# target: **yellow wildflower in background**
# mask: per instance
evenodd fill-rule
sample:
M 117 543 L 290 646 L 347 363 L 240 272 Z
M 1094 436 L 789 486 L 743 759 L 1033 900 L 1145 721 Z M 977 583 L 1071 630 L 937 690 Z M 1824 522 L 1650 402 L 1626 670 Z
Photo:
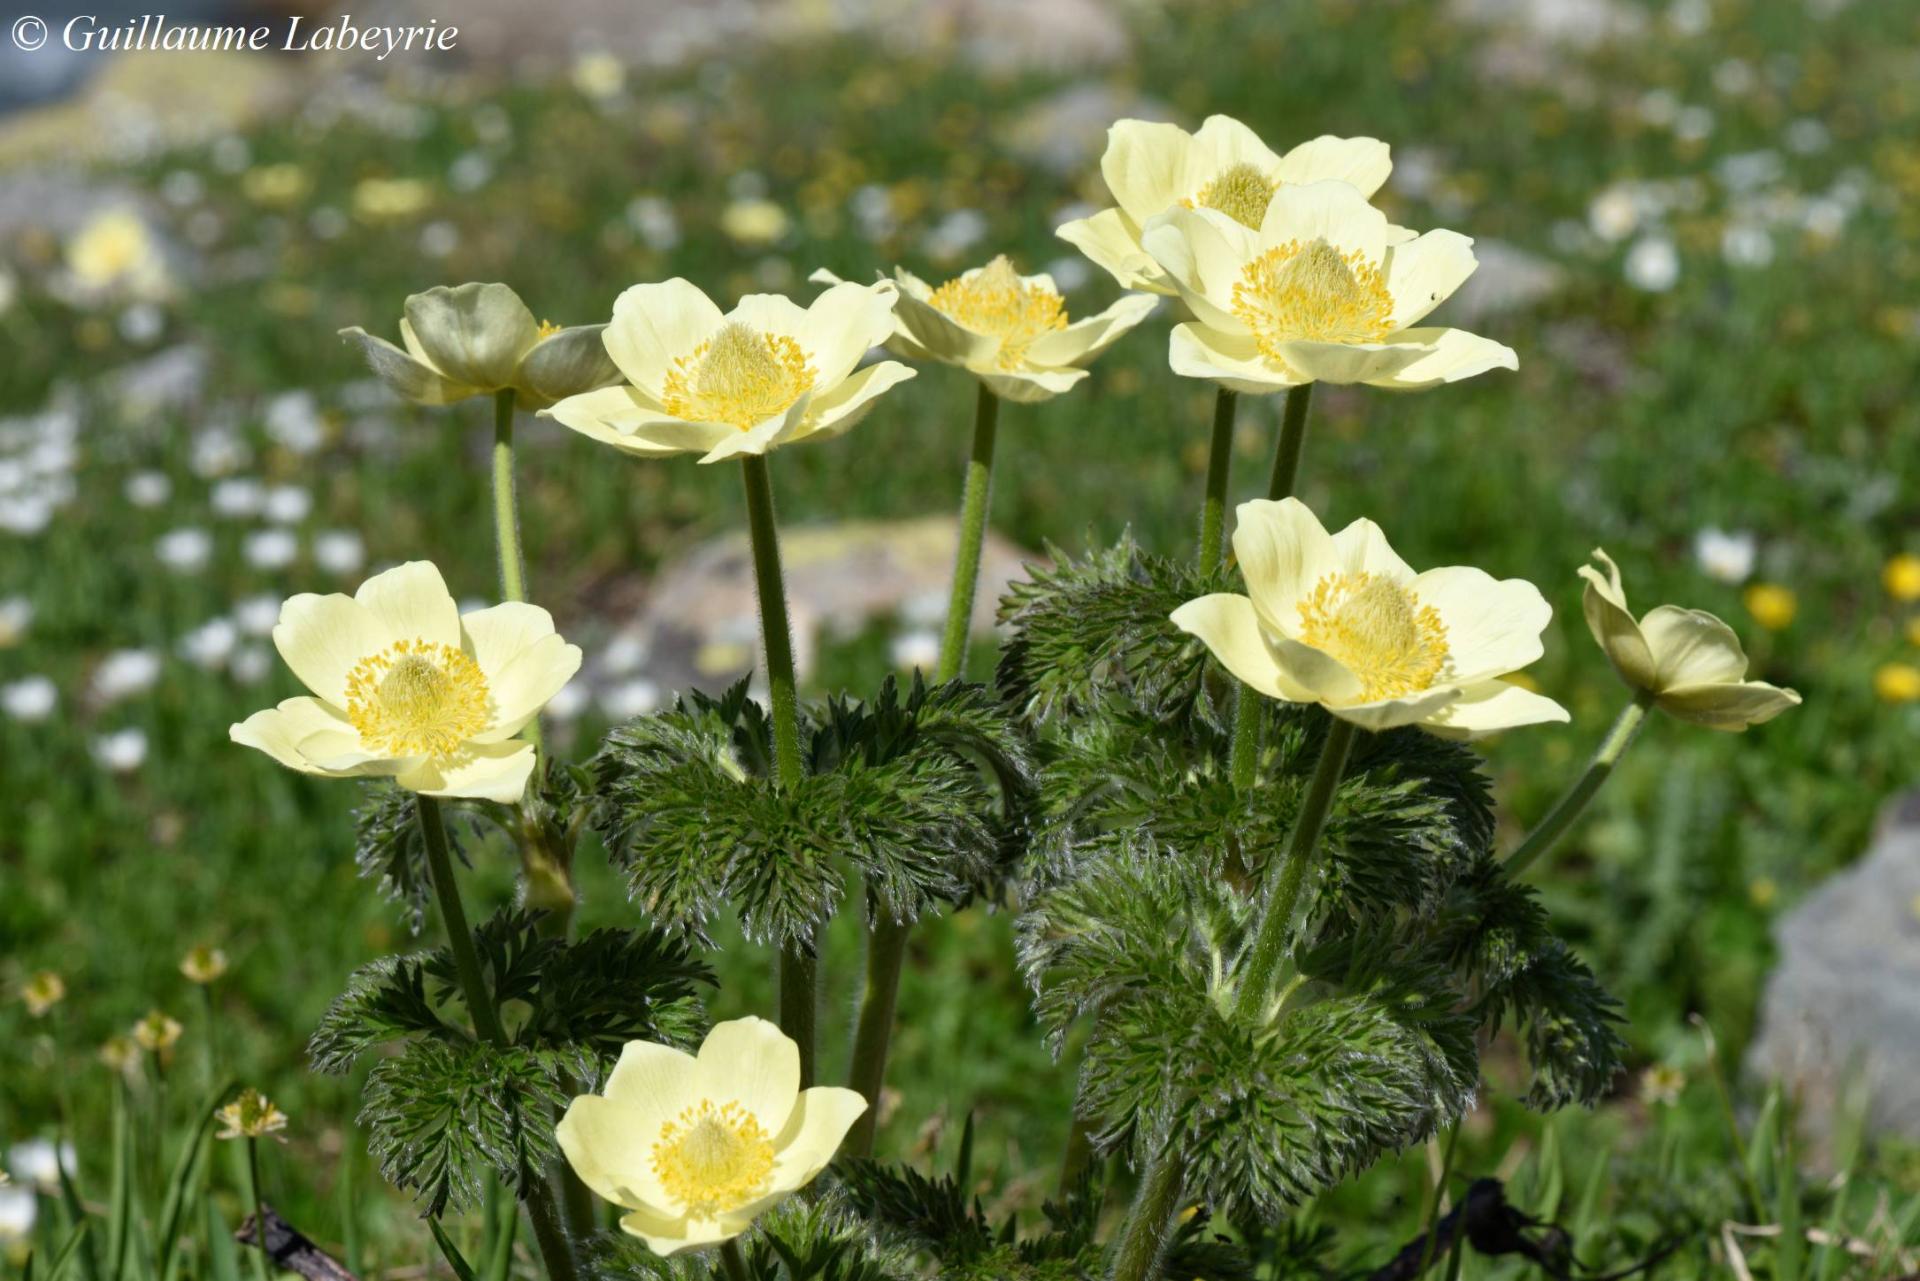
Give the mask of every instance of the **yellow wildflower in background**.
M 257 167 L 249 170 L 242 178 L 242 189 L 249 199 L 258 204 L 273 208 L 286 208 L 302 202 L 311 191 L 311 180 L 303 167 L 291 162 L 282 162 Z
M 224 1140 L 244 1138 L 253 1139 L 271 1135 L 285 1142 L 280 1133 L 287 1127 L 288 1117 L 257 1089 L 249 1087 L 242 1090 L 236 1098 L 216 1111 L 215 1116 L 221 1126 L 215 1137 Z
M 626 1210 L 619 1225 L 662 1256 L 725 1241 L 745 1231 L 756 1218 L 811 1181 L 830 1162 L 849 1128 L 868 1106 L 858 1092 L 838 1087 L 800 1088 L 798 1045 L 767 1020 L 747 1018 L 715 1025 L 695 1056 L 662 1044 L 628 1042 L 601 1095 L 576 1096 L 556 1128 L 558 1143 L 574 1171 L 593 1192 Z
M 228 968 L 228 958 L 222 949 L 206 944 L 197 944 L 188 950 L 180 963 L 180 971 L 189 981 L 203 986 L 212 984 L 225 974 Z
M 31 1017 L 42 1017 L 63 1000 L 66 994 L 64 981 L 59 974 L 49 970 L 42 970 L 31 975 L 22 986 L 19 994 Z
M 315 696 L 290 698 L 229 728 L 231 741 L 258 749 L 293 770 L 330 777 L 389 776 L 400 786 L 426 795 L 519 802 L 535 762 L 534 746 L 515 737 L 578 670 L 582 652 L 558 636 L 546 609 L 511 601 L 461 615 L 436 566 L 411 561 L 365 581 L 354 596 L 302 594 L 286 600 L 272 638 L 285 662 Z
M 1791 625 L 1797 613 L 1797 598 L 1792 589 L 1773 583 L 1757 583 L 1748 587 L 1743 594 L 1743 603 L 1757 624 L 1768 631 L 1780 631 Z
M 454 287 L 438 287 L 407 297 L 399 324 L 404 350 L 355 326 L 339 331 L 341 337 L 358 346 L 375 375 L 399 396 L 415 404 L 442 405 L 511 389 L 520 408 L 536 411 L 564 398 L 615 383 L 620 376 L 603 346 L 604 325 L 563 327 L 540 323 L 514 290 L 499 283 L 469 283 Z
M 896 329 L 885 345 L 897 356 L 952 364 L 973 374 L 998 396 L 1023 404 L 1043 401 L 1068 390 L 1087 377 L 1085 366 L 1152 313 L 1159 300 L 1148 294 L 1129 294 L 1094 316 L 1073 322 L 1058 288 L 1049 273 L 1021 276 L 1004 254 L 983 267 L 972 269 L 935 287 L 901 268 L 894 269 Z M 838 284 L 831 272 L 815 272 L 814 280 Z
M 1534 585 L 1518 579 L 1499 580 L 1471 567 L 1444 567 L 1416 573 L 1392 550 L 1378 526 L 1364 518 L 1331 535 L 1303 503 L 1290 499 L 1242 503 L 1232 541 L 1249 595 L 1220 593 L 1189 601 L 1171 614 L 1174 625 L 1200 638 L 1233 675 L 1265 696 L 1290 702 L 1320 704 L 1335 716 L 1374 731 L 1412 723 L 1447 738 L 1471 738 L 1517 726 L 1568 720 L 1564 707 L 1502 678 L 1538 659 L 1551 609 Z
M 101 1046 L 98 1053 L 101 1062 L 111 1069 L 129 1077 L 137 1071 L 140 1059 L 140 1047 L 132 1037 L 124 1034 L 117 1034 L 108 1038 Z
M 1920 701 L 1920 668 L 1906 662 L 1887 662 L 1876 669 L 1873 679 L 1873 686 L 1877 697 L 1886 703 L 1898 704 Z
M 1920 647 L 1920 614 L 1907 620 L 1904 630 L 1907 643 L 1916 647 Z
M 1647 1068 L 1642 1074 L 1641 1085 L 1643 1095 L 1651 1103 L 1667 1106 L 1677 1104 L 1687 1083 L 1686 1075 L 1679 1068 L 1666 1064 L 1655 1064 Z
M 1898 601 L 1909 602 L 1920 600 L 1920 555 L 1901 553 L 1893 556 L 1887 561 L 1882 573 L 1882 582 L 1888 594 Z
M 881 393 L 915 375 L 909 367 L 888 360 L 855 370 L 864 354 L 893 333 L 894 288 L 890 283 L 833 285 L 804 308 L 780 294 L 748 295 L 724 315 L 706 294 L 683 278 L 632 287 L 618 298 L 603 342 L 627 382 L 565 399 L 542 413 L 591 438 L 645 458 L 700 452 L 702 464 L 766 452 L 796 442 L 837 437 L 861 420 Z
M 143 218 L 129 208 L 112 208 L 99 213 L 87 221 L 66 244 L 66 269 L 79 289 L 90 296 L 118 293 L 141 298 L 157 298 L 170 292 L 171 279 L 158 244 Z
M 1365 198 L 1382 186 L 1391 171 L 1390 148 L 1378 139 L 1320 136 L 1278 156 L 1247 126 L 1230 116 L 1212 115 L 1193 135 L 1173 124 L 1126 119 L 1111 126 L 1101 164 L 1102 175 L 1118 206 L 1062 225 L 1055 233 L 1112 275 L 1123 288 L 1174 296 L 1179 291 L 1162 264 L 1142 245 L 1143 230 L 1155 218 L 1177 207 L 1215 209 L 1248 227 L 1259 227 L 1275 194 L 1286 186 L 1337 180 L 1351 184 Z
M 427 209 L 432 200 L 432 188 L 422 180 L 410 178 L 367 178 L 355 185 L 352 203 L 355 214 L 365 222 L 373 223 L 404 220 L 415 216 Z
M 1209 208 L 1177 208 L 1148 225 L 1142 243 L 1164 270 L 1195 319 L 1174 328 L 1168 349 L 1173 372 L 1257 395 L 1320 381 L 1412 390 L 1456 381 L 1498 368 L 1517 369 L 1516 354 L 1497 342 L 1461 330 L 1417 325 L 1469 277 L 1477 265 L 1468 236 L 1440 229 L 1408 240 L 1356 189 L 1343 181 L 1280 188 L 1256 228 Z
M 184 1027 L 177 1021 L 155 1008 L 134 1024 L 131 1033 L 134 1042 L 141 1048 L 150 1052 L 163 1055 L 170 1051 L 180 1038 Z
M 1636 621 L 1628 607 L 1618 567 L 1604 551 L 1596 548 L 1592 554 L 1606 572 L 1584 565 L 1577 571 L 1586 582 L 1582 605 L 1591 632 L 1619 676 L 1631 688 L 1653 696 L 1655 704 L 1674 718 L 1710 728 L 1734 733 L 1771 719 L 1802 701 L 1795 691 L 1745 679 L 1748 661 L 1737 635 L 1722 620 L 1704 611 L 1663 604 Z
M 624 90 L 626 82 L 626 66 L 618 57 L 604 50 L 597 50 L 582 54 L 574 60 L 570 73 L 570 80 L 576 90 L 586 97 L 602 100 L 615 98 Z
M 785 235 L 791 224 L 790 218 L 778 204 L 764 199 L 746 199 L 732 202 L 725 207 L 720 218 L 720 227 L 729 238 L 747 247 L 763 247 L 776 241 Z

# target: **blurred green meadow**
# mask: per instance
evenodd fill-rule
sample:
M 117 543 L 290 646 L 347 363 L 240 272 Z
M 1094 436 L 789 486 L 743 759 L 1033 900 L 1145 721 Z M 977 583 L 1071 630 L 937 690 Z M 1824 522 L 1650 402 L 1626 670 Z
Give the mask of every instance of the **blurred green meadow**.
M 219 1076 L 259 1085 L 290 1113 L 289 1146 L 268 1153 L 269 1197 L 318 1241 L 351 1246 L 365 1272 L 425 1262 L 432 1247 L 407 1203 L 383 1191 L 353 1123 L 359 1087 L 305 1070 L 304 1039 L 350 969 L 400 944 L 407 922 L 353 866 L 353 786 L 300 778 L 227 743 L 227 724 L 297 691 L 264 637 L 284 596 L 351 588 L 374 567 L 427 557 L 468 600 L 494 593 L 482 402 L 436 413 L 394 403 L 333 335 L 349 324 L 394 337 L 404 295 L 435 284 L 500 279 L 556 323 L 601 321 L 625 285 L 683 274 L 716 295 L 800 291 L 816 266 L 859 280 L 898 264 L 938 281 L 1000 253 L 1057 276 L 1076 316 L 1115 296 L 1051 229 L 1106 202 L 1097 164 L 1104 124 L 1118 114 L 1237 115 L 1281 147 L 1326 131 L 1387 139 L 1397 166 L 1379 200 L 1396 224 L 1458 228 L 1481 242 L 1470 327 L 1516 349 L 1521 369 L 1407 398 L 1332 387 L 1316 395 L 1302 497 L 1330 523 L 1373 514 L 1416 564 L 1470 563 L 1540 584 L 1557 611 L 1536 679 L 1574 718 L 1487 749 L 1512 836 L 1550 805 L 1625 697 L 1583 626 L 1575 568 L 1599 545 L 1620 561 L 1636 609 L 1671 601 L 1715 611 L 1744 635 L 1758 677 L 1799 690 L 1803 708 L 1739 737 L 1655 722 L 1571 841 L 1532 874 L 1559 924 L 1623 1003 L 1638 1061 L 1683 1083 L 1669 1104 L 1629 1076 L 1599 1112 L 1544 1123 L 1521 1112 L 1495 1057 L 1458 1169 L 1519 1174 L 1538 1199 L 1622 1155 L 1597 1197 L 1625 1211 L 1737 1184 L 1695 1014 L 1715 1032 L 1729 1077 L 1752 1034 L 1776 917 L 1867 847 L 1879 808 L 1920 770 L 1920 564 L 1920 431 L 1920 8 L 1901 4 L 1718 0 L 1600 6 L 1616 20 L 1597 40 L 1536 31 L 1541 5 L 1316 2 L 1116 5 L 1130 52 L 1105 67 L 982 66 L 956 41 L 903 50 L 852 32 L 733 44 L 724 57 L 647 71 L 599 53 L 541 75 L 403 75 L 319 91 L 296 113 L 80 166 L 19 158 L 0 178 L 19 198 L 45 181 L 111 194 L 66 219 L 0 221 L 0 993 L 0 1143 L 48 1138 L 70 1108 L 82 1184 L 105 1188 L 115 1073 L 97 1051 L 153 1008 L 183 1022 L 163 1083 L 174 1125 Z M 984 1196 L 1031 1214 L 1054 1184 L 1073 1066 L 1052 1064 L 1029 1020 L 1005 917 L 976 909 L 917 933 L 879 1151 L 946 1162 L 962 1118 L 975 1116 Z M 1004 411 L 992 527 L 1023 548 L 1083 551 L 1121 535 L 1176 553 L 1194 536 L 1212 391 L 1167 372 L 1164 318 L 1123 341 L 1073 395 Z M 591 656 L 663 567 L 742 519 L 732 470 L 615 458 L 549 422 L 523 420 L 520 481 L 531 594 Z M 782 453 L 774 474 L 783 525 L 943 515 L 956 507 L 973 388 L 958 371 L 929 366 L 839 445 Z M 1426 1154 L 1411 1152 L 1314 1209 L 1360 1266 L 1382 1263 L 1418 1225 Z M 909 624 L 892 618 L 828 636 L 813 688 L 872 692 Z M 828 946 L 825 1074 L 844 1073 L 861 939 L 843 916 Z M 769 958 L 722 937 L 717 1015 L 767 1009 Z M 1236 443 L 1236 497 L 1262 489 L 1279 405 L 1245 402 Z M 635 919 L 619 880 L 590 843 L 579 860 L 584 926 Z M 513 896 L 513 858 L 483 835 L 469 843 L 480 911 Z M 582 759 L 622 710 L 616 699 L 582 698 L 555 732 Z M 1915 1158 L 1889 1141 L 1865 1154 L 1861 1185 L 1907 1183 Z M 223 948 L 232 968 L 202 996 L 178 966 L 193 943 Z M 66 999 L 39 1018 L 13 995 L 39 970 L 63 976 Z M 137 1116 L 158 1107 L 163 1085 L 149 1060 L 127 1089 Z M 210 1182 L 231 1196 L 223 1150 Z

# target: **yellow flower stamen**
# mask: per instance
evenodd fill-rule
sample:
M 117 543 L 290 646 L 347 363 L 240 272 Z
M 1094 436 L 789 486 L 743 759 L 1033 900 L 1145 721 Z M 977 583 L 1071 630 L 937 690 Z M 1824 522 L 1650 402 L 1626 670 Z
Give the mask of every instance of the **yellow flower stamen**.
M 539 322 L 537 336 L 539 340 L 544 340 L 562 331 L 564 326 L 544 319 Z
M 1181 201 L 1187 207 L 1211 208 L 1226 214 L 1248 228 L 1259 229 L 1279 183 L 1268 178 L 1251 163 L 1241 162 L 1224 170 L 1200 188 L 1192 198 Z
M 761 1196 L 770 1185 L 775 1156 L 773 1141 L 755 1117 L 734 1101 L 717 1106 L 710 1100 L 702 1100 L 665 1124 L 651 1150 L 652 1168 L 666 1193 L 690 1215 L 707 1218 L 733 1210 Z
M 1298 606 L 1302 625 L 1300 641 L 1338 660 L 1360 680 L 1362 702 L 1397 697 L 1429 689 L 1448 664 L 1449 650 L 1445 625 L 1433 605 L 1423 605 L 1405 588 L 1365 570 L 1327 574 Z
M 747 430 L 786 411 L 813 387 L 817 374 L 799 343 L 787 336 L 761 333 L 739 322 L 729 322 L 713 337 L 676 361 L 664 380 L 662 406 L 669 414 L 688 421 L 725 423 Z
M 1041 284 L 1023 282 L 1008 258 L 1001 254 L 984 268 L 940 284 L 929 296 L 928 304 L 973 332 L 1001 339 L 1001 347 L 995 362 L 1003 370 L 1019 368 L 1031 343 L 1043 334 L 1066 328 L 1070 320 L 1060 295 Z
M 1344 253 L 1320 238 L 1305 245 L 1292 240 L 1247 263 L 1233 289 L 1233 312 L 1252 330 L 1259 349 L 1271 359 L 1284 361 L 1281 348 L 1288 341 L 1304 340 L 1352 344 L 1378 342 L 1390 333 L 1393 302 L 1380 267 L 1357 250 Z
M 455 647 L 421 640 L 399 641 L 379 653 L 362 659 L 349 673 L 346 685 L 346 712 L 366 747 L 397 757 L 447 758 L 490 724 L 492 700 L 487 681 L 474 659 Z

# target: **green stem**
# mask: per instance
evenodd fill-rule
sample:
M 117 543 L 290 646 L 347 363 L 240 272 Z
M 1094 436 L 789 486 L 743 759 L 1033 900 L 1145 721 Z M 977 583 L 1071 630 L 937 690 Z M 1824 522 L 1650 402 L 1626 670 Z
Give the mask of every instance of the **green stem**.
M 1460 1126 L 1457 1121 L 1447 1132 L 1439 1168 L 1434 1177 L 1427 1206 L 1425 1243 L 1416 1277 L 1424 1276 L 1434 1258 L 1437 1242 L 1438 1227 L 1447 1182 L 1454 1160 Z
M 460 987 L 479 1037 L 502 1049 L 510 1044 L 484 977 L 450 859 L 448 839 L 439 803 L 429 796 L 417 795 L 417 817 L 426 850 L 430 877 L 440 908 Z M 537 1171 L 524 1171 L 521 1180 L 528 1216 L 547 1269 L 549 1281 L 575 1281 L 577 1273 L 571 1244 L 561 1224 L 551 1185 Z
M 795 670 L 769 469 L 765 455 L 746 455 L 741 462 L 767 668 L 773 732 L 775 782 L 782 791 L 796 788 L 802 779 Z M 802 1089 L 814 1081 L 818 976 L 816 955 L 806 945 L 790 944 L 782 948 L 778 965 L 779 1012 L 781 1029 L 799 1045 Z
M 1118 1242 L 1109 1281 L 1147 1281 L 1155 1276 L 1172 1230 L 1184 1179 L 1184 1161 L 1175 1151 L 1163 1150 L 1147 1165 Z
M 736 1238 L 724 1241 L 720 1248 L 720 1256 L 729 1281 L 749 1281 L 750 1276 Z
M 1281 431 L 1277 444 L 1267 497 L 1275 501 L 1291 496 L 1294 492 L 1304 443 L 1307 420 L 1311 402 L 1313 384 L 1307 383 L 1290 389 L 1287 394 Z
M 258 1281 L 268 1281 L 270 1275 L 268 1239 L 258 1160 L 258 1138 L 248 1136 L 246 1140 L 247 1150 L 248 1195 L 254 1211 L 254 1230 L 256 1249 L 253 1254 L 254 1271 Z
M 1541 857 L 1550 852 L 1570 827 L 1576 823 L 1609 776 L 1618 761 L 1635 739 L 1654 700 L 1653 694 L 1641 690 L 1619 713 L 1586 769 L 1546 816 L 1507 859 L 1505 870 L 1510 877 L 1517 877 Z
M 494 443 L 492 455 L 492 481 L 498 567 L 502 599 L 520 603 L 526 599 L 524 563 L 519 531 L 515 487 L 513 432 L 515 392 L 510 389 L 496 393 L 494 399 Z
M 1275 975 L 1286 953 L 1303 889 L 1356 733 L 1352 722 L 1331 717 L 1322 750 L 1281 861 L 1267 872 L 1272 884 L 1237 1000 L 1237 1011 L 1243 1018 L 1255 1018 L 1266 1003 Z
M 1211 572 L 1221 562 L 1225 507 L 1229 483 L 1234 426 L 1238 394 L 1224 387 L 1217 390 L 1197 562 L 1202 572 Z
M 1274 502 L 1292 495 L 1295 486 L 1303 448 L 1312 390 L 1311 383 L 1291 388 L 1287 395 L 1282 426 L 1271 471 L 1267 497 Z M 1261 747 L 1260 718 L 1260 696 L 1243 685 L 1239 691 L 1232 736 L 1230 775 L 1235 791 L 1243 795 L 1254 787 Z
M 853 1125 L 843 1148 L 853 1156 L 870 1156 L 876 1135 L 890 1041 L 910 924 L 880 915 L 871 928 L 868 948 L 866 986 L 855 1036 L 849 1086 L 867 1098 L 868 1108 Z
M 978 389 L 973 440 L 966 475 L 953 583 L 935 680 L 943 683 L 960 677 L 965 669 L 972 616 L 990 502 L 992 470 L 1000 399 L 981 381 Z

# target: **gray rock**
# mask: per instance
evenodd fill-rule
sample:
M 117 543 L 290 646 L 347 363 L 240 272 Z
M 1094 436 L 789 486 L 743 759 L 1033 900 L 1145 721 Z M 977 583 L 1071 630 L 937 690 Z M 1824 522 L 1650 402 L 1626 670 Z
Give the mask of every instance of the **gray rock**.
M 1481 238 L 1475 241 L 1474 252 L 1479 264 L 1474 273 L 1445 304 L 1445 316 L 1452 322 L 1467 325 L 1528 308 L 1555 295 L 1564 284 L 1566 273 L 1558 264 L 1502 241 Z
M 1866 857 L 1830 880 L 1780 921 L 1775 933 L 1780 959 L 1765 992 L 1761 1032 L 1748 1053 L 1747 1068 L 1754 1077 L 1779 1082 L 1799 1100 L 1803 1127 L 1818 1148 L 1831 1138 L 1840 1123 L 1843 1099 L 1865 1097 L 1870 1130 L 1920 1142 L 1920 993 L 1920 791 L 1890 801 Z

